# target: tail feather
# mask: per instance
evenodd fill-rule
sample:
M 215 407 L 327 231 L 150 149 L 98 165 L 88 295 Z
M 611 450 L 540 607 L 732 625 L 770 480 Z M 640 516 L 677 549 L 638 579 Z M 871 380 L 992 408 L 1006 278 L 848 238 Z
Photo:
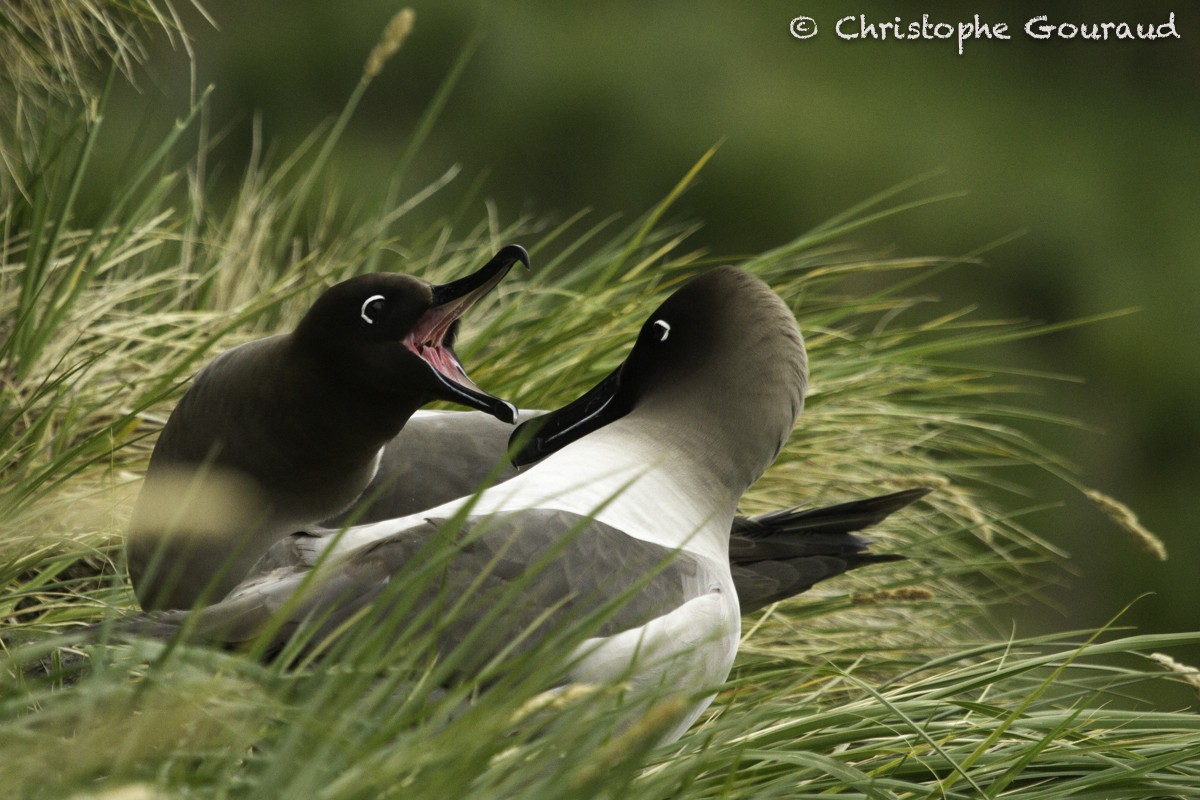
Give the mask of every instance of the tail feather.
M 748 613 L 806 591 L 819 582 L 859 567 L 903 560 L 903 555 L 867 553 L 871 541 L 854 533 L 881 522 L 894 512 L 927 495 L 932 489 L 918 488 L 866 499 L 813 509 L 786 509 L 751 518 L 739 517 L 734 523 L 730 544 L 731 567 L 742 613 Z

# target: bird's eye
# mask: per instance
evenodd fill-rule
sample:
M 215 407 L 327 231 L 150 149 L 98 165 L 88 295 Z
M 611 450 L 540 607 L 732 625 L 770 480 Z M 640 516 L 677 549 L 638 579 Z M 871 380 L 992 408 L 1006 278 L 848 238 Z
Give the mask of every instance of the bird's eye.
M 658 320 L 653 323 L 654 330 L 658 337 L 658 341 L 662 342 L 667 340 L 671 330 L 670 324 L 664 320 Z
M 368 324 L 374 324 L 378 316 L 383 310 L 385 303 L 385 297 L 382 295 L 373 295 L 363 302 L 360 311 L 360 317 Z

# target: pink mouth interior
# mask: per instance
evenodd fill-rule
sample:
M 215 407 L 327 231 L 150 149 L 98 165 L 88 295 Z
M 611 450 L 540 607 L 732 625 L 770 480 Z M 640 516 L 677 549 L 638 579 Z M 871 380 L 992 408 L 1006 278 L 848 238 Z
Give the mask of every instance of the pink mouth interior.
M 453 324 L 472 303 L 472 294 L 445 305 L 433 308 L 426 312 L 403 342 L 406 347 L 445 377 L 468 388 L 478 391 L 478 387 L 471 381 L 458 359 L 444 344 L 448 331 Z

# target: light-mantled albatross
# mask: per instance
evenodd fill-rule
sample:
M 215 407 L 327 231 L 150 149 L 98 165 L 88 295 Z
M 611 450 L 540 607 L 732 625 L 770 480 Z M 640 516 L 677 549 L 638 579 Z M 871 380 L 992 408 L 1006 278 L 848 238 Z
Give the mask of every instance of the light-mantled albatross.
M 351 508 L 324 523 L 322 528 L 307 528 L 279 541 L 256 567 L 253 574 L 312 561 L 316 536 L 331 540 L 345 523 L 365 524 L 410 515 L 474 493 L 486 485 L 497 486 L 519 474 L 509 459 L 509 443 L 513 428 L 484 413 L 475 411 L 423 410 L 414 414 L 401 432 L 384 449 L 376 476 Z M 932 491 L 928 488 L 918 487 L 826 506 L 777 510 L 754 517 L 736 516 L 731 528 L 730 563 L 743 615 L 807 591 L 818 583 L 858 567 L 901 560 L 899 556 L 866 552 L 871 540 L 852 535 L 875 525 Z M 520 409 L 520 418 L 529 421 L 548 413 L 542 410 Z
M 201 371 L 172 412 L 156 444 L 130 526 L 127 551 L 130 576 L 139 601 L 145 609 L 180 609 L 225 596 L 278 538 L 344 510 L 354 502 L 375 475 L 381 451 L 417 409 L 433 400 L 448 400 L 480 410 L 509 424 L 516 420 L 513 406 L 482 391 L 468 378 L 452 347 L 460 315 L 502 280 L 515 262 L 529 263 L 525 249 L 510 244 L 472 275 L 441 286 L 401 274 L 365 274 L 341 282 L 322 293 L 292 332 L 254 341 L 224 352 Z

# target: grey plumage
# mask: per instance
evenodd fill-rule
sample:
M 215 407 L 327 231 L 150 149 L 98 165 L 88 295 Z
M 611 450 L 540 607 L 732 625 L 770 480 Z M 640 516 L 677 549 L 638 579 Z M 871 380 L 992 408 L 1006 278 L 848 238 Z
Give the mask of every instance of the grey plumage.
M 506 458 L 511 428 L 482 413 L 470 411 L 418 412 L 384 450 L 376 476 L 358 502 L 345 513 L 326 522 L 329 532 L 299 532 L 280 541 L 257 569 L 263 571 L 303 561 L 297 547 L 315 535 L 329 535 L 348 520 L 364 524 L 412 514 L 474 492 L 486 483 L 496 486 L 519 474 Z M 901 555 L 867 553 L 871 541 L 851 534 L 875 525 L 929 493 L 930 489 L 919 488 L 818 508 L 775 511 L 755 517 L 736 516 L 731 531 L 729 558 L 742 613 L 752 613 L 772 603 L 798 595 L 819 582 L 860 567 L 903 560 Z M 539 410 L 522 410 L 523 419 L 535 419 L 547 412 Z
M 384 446 L 376 475 L 351 508 L 323 522 L 325 527 L 337 528 L 349 521 L 360 524 L 407 516 L 474 493 L 491 477 L 493 485 L 507 481 L 519 473 L 507 458 L 508 442 L 513 427 L 478 411 L 421 411 L 412 417 L 402 431 Z M 521 418 L 530 419 L 546 412 L 521 410 Z
M 468 518 L 461 527 L 433 517 L 352 552 L 309 587 L 302 602 L 295 605 L 293 596 L 319 558 L 320 550 L 298 546 L 296 563 L 245 583 L 219 604 L 190 613 L 191 640 L 231 648 L 249 645 L 268 628 L 274 640 L 263 649 L 269 657 L 279 652 L 307 622 L 310 646 L 329 646 L 329 637 L 345 633 L 345 622 L 369 607 L 378 626 L 390 618 L 403 627 L 418 613 L 431 625 L 437 620 L 436 637 L 442 651 L 474 635 L 471 657 L 461 668 L 469 672 L 491 659 L 502 649 L 518 653 L 551 630 L 590 613 L 614 597 L 620 597 L 592 634 L 607 637 L 645 624 L 707 591 L 715 580 L 710 567 L 692 555 L 633 538 L 601 522 L 564 511 L 534 508 L 504 519 Z M 166 612 L 141 623 L 142 633 L 168 634 L 189 619 L 189 612 Z M 503 608 L 483 629 L 476 629 L 488 609 Z M 461 604 L 467 609 L 443 618 L 436 611 Z M 453 547 L 453 568 L 443 569 L 447 553 L 436 548 Z M 404 591 L 388 591 L 394 580 L 410 581 Z M 435 537 L 443 526 L 454 533 L 449 540 Z M 287 618 L 280 625 L 277 617 L 287 606 Z

